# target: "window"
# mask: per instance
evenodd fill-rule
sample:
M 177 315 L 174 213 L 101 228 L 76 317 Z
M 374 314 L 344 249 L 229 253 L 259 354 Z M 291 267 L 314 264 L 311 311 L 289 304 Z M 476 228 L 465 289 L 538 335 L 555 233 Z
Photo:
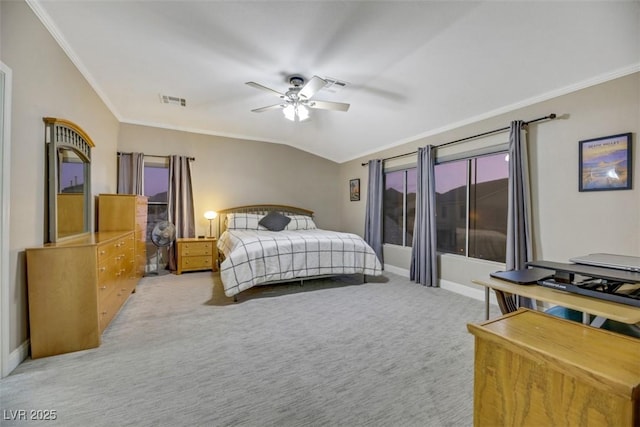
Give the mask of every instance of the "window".
M 412 246 L 416 199 L 417 175 L 415 168 L 386 172 L 385 175 L 385 189 L 383 207 L 383 243 L 405 246 Z
M 506 242 L 508 191 L 508 163 L 505 152 L 438 164 L 435 168 L 436 202 L 437 251 L 459 254 L 470 257 L 501 262 L 506 262 Z
M 164 220 L 168 220 L 168 201 L 169 179 L 169 171 L 168 158 L 159 157 L 145 156 L 144 165 L 144 195 L 148 197 L 147 236 L 147 264 L 153 265 L 152 269 L 155 269 L 157 250 L 156 246 L 151 242 L 151 233 L 157 223 Z M 162 258 L 167 260 L 166 253 L 162 253 Z M 162 248 L 165 252 L 167 248 Z

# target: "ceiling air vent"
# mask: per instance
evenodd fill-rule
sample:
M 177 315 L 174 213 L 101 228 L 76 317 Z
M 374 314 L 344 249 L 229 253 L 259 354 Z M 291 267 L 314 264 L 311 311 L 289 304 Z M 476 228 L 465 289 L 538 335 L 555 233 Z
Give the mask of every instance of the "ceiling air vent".
M 174 97 L 175 96 L 160 95 L 161 103 L 168 104 L 178 105 L 179 106 L 186 107 L 186 101 L 184 98 Z
M 339 91 L 347 86 L 347 83 L 330 77 L 325 77 L 324 80 L 328 83 L 323 87 L 323 91 L 324 90 L 335 93 Z

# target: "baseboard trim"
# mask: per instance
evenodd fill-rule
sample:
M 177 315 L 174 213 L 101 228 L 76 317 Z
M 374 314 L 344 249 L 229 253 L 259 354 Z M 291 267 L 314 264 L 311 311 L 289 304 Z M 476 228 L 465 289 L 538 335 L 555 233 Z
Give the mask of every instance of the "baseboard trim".
M 410 277 L 410 272 L 408 269 L 404 269 L 391 265 L 386 265 L 384 266 L 384 270 L 399 275 L 403 277 L 408 278 Z
M 485 302 L 485 294 L 484 290 L 477 289 L 454 282 L 446 280 L 440 279 L 439 284 L 441 288 L 462 295 Z M 385 265 L 384 267 L 385 271 L 388 271 L 406 278 L 410 278 L 410 271 L 406 269 L 401 268 L 391 265 Z M 498 305 L 494 294 L 490 292 L 490 304 Z
M 443 289 L 463 295 L 481 301 L 485 302 L 485 291 L 483 290 L 473 288 L 457 283 L 446 280 L 440 279 L 440 287 Z M 490 292 L 490 297 L 489 302 L 494 305 L 498 305 L 494 294 Z
M 6 366 L 6 370 L 3 374 L 2 377 L 8 376 L 19 364 L 27 358 L 29 354 L 30 341 L 31 340 L 27 339 L 16 349 L 10 353 L 7 362 Z

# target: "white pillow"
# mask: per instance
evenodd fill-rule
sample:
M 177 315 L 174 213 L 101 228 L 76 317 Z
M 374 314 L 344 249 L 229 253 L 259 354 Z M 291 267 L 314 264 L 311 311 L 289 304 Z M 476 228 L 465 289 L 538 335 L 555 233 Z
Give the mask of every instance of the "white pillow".
M 264 230 L 267 229 L 259 225 L 259 221 L 266 215 L 257 214 L 243 213 L 231 213 L 226 216 L 227 229 L 246 230 Z
M 306 230 L 317 229 L 316 225 L 313 220 L 310 216 L 300 215 L 287 215 L 291 220 L 284 230 Z

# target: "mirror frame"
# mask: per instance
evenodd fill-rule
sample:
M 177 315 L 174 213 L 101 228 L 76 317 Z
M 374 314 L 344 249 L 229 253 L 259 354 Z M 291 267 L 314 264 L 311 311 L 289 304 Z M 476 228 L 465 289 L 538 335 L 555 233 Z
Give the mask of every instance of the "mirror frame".
M 45 143 L 47 156 L 46 169 L 47 184 L 48 188 L 45 204 L 48 208 L 46 217 L 46 228 L 48 232 L 46 241 L 52 243 L 90 233 L 91 209 L 91 148 L 96 146 L 89 136 L 76 124 L 68 120 L 49 117 L 44 117 L 45 127 Z M 58 208 L 57 197 L 59 185 L 59 170 L 58 155 L 59 149 L 70 149 L 84 162 L 84 191 L 83 210 L 84 226 L 82 231 L 78 234 L 66 236 L 62 238 L 58 236 Z

